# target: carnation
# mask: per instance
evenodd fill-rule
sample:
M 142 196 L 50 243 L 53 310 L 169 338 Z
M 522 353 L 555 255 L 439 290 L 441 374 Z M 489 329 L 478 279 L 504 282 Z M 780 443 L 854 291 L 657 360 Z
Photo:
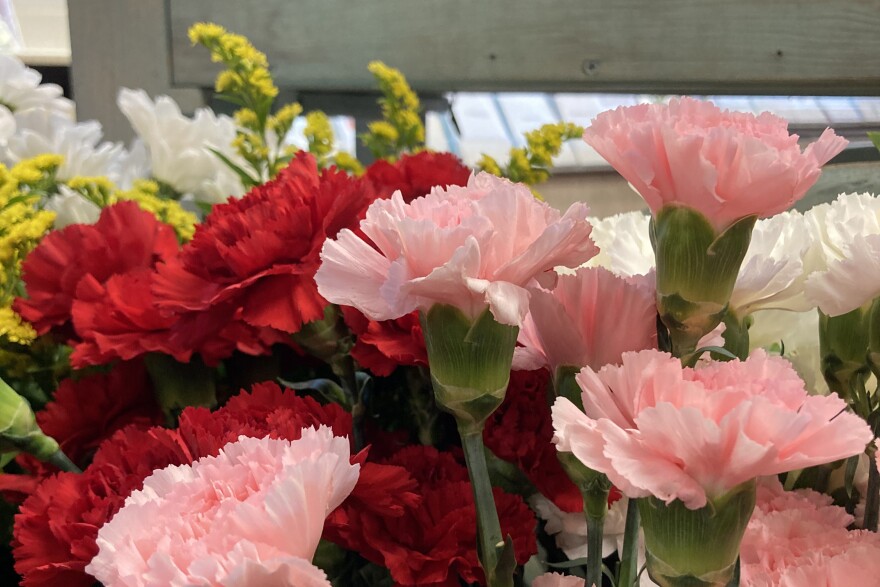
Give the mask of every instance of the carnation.
M 220 203 L 230 196 L 239 196 L 244 192 L 239 177 L 210 150 L 215 149 L 231 160 L 238 160 L 231 143 L 236 135 L 235 124 L 229 116 L 217 115 L 207 108 L 199 108 L 192 119 L 183 116 L 177 103 L 169 96 L 160 96 L 153 100 L 142 90 L 133 90 L 122 88 L 117 98 L 117 104 L 149 151 L 150 171 L 152 177 L 163 182 L 182 194 L 191 194 L 196 200 L 212 203 Z
M 403 467 L 417 481 L 420 500 L 418 506 L 407 506 L 401 515 L 391 515 L 361 507 L 344 505 L 328 519 L 329 538 L 345 548 L 356 552 L 368 560 L 388 568 L 395 583 L 402 586 L 457 587 L 461 582 L 486 584 L 477 558 L 476 513 L 472 491 L 466 468 L 449 453 L 438 452 L 434 447 L 414 446 L 403 449 L 384 462 L 385 465 Z M 504 536 L 512 536 L 517 564 L 522 564 L 537 551 L 535 539 L 535 520 L 527 505 L 518 497 L 494 488 L 493 492 Z
M 366 169 L 366 177 L 374 186 L 379 197 L 384 198 L 391 197 L 395 191 L 400 191 L 405 202 L 410 202 L 414 199 L 429 194 L 434 187 L 465 186 L 472 172 L 458 158 L 449 153 L 436 153 L 428 151 L 424 151 L 414 154 L 404 154 L 396 161 L 390 162 L 380 158 Z
M 119 430 L 129 426 L 144 429 L 160 424 L 164 419 L 156 400 L 150 379 L 142 361 L 118 363 L 107 373 L 98 373 L 75 379 L 70 378 L 62 381 L 55 393 L 52 401 L 35 414 L 37 423 L 44 433 L 54 438 L 68 457 L 75 463 L 85 468 L 101 443 Z M 45 477 L 57 469 L 25 455 L 19 457 L 19 462 L 39 477 Z
M 428 365 L 424 336 L 418 314 L 414 312 L 393 320 L 377 321 L 371 320 L 354 308 L 341 306 L 345 323 L 357 339 L 350 352 L 351 356 L 363 367 L 378 376 L 386 376 L 391 374 L 397 366 Z
M 730 310 L 741 319 L 759 310 L 778 309 L 799 312 L 807 311 L 814 306 L 807 301 L 804 291 L 805 277 L 804 257 L 812 245 L 812 236 L 802 215 L 797 212 L 785 212 L 766 219 L 759 220 L 754 227 L 748 249 L 739 272 L 730 300 Z
M 232 317 L 257 328 L 270 328 L 289 333 L 297 333 L 303 324 L 323 318 L 327 301 L 318 293 L 314 277 L 319 264 L 319 252 L 325 239 L 335 237 L 340 230 L 356 227 L 366 208 L 374 198 L 370 185 L 333 169 L 319 172 L 314 157 L 301 152 L 269 183 L 255 188 L 244 197 L 215 207 L 196 231 L 194 238 L 182 248 L 180 255 L 159 266 L 153 289 L 158 307 L 174 311 L 181 316 L 180 331 L 198 331 L 197 337 L 207 338 L 217 333 Z
M 359 466 L 350 464 L 349 440 L 334 436 L 329 427 L 307 428 L 296 441 L 267 438 L 258 439 L 243 436 L 221 448 L 216 456 L 205 457 L 187 465 L 166 467 L 145 478 L 143 488 L 132 493 L 117 514 L 98 531 L 97 544 L 100 550 L 85 570 L 109 587 L 142 586 L 160 583 L 180 587 L 195 584 L 224 586 L 229 578 L 242 573 L 245 563 L 275 569 L 281 560 L 289 564 L 292 558 L 310 562 L 319 543 L 325 517 L 345 499 L 357 483 Z
M 725 111 L 710 103 L 686 97 L 672 100 L 667 104 L 641 104 L 605 112 L 596 117 L 584 134 L 584 140 L 609 162 L 640 194 L 655 214 L 666 205 L 685 206 L 701 212 L 718 231 L 739 219 L 750 216 L 768 217 L 785 210 L 802 197 L 820 176 L 820 167 L 844 149 L 848 142 L 829 129 L 815 142 L 802 151 L 798 145 L 798 136 L 789 134 L 786 121 L 766 112 L 760 115 Z
M 97 539 L 99 529 L 119 511 L 131 493 L 142 488 L 144 480 L 155 471 L 174 465 L 189 465 L 203 457 L 216 456 L 221 448 L 243 436 L 297 440 L 305 428 L 328 426 L 335 436 L 350 436 L 352 417 L 336 404 L 323 406 L 310 398 L 283 391 L 274 383 L 264 383 L 234 397 L 222 408 L 213 413 L 203 408 L 188 408 L 181 412 L 178 429 L 126 427 L 101 444 L 92 462 L 83 474 L 62 473 L 44 480 L 25 502 L 15 520 L 13 550 L 16 571 L 23 577 L 22 585 L 26 587 L 53 587 L 61 582 L 74 587 L 92 587 L 95 579 L 84 570 L 98 552 Z M 352 462 L 360 465 L 360 478 L 350 497 L 353 509 L 376 512 L 384 516 L 402 515 L 405 507 L 414 507 L 420 500 L 414 492 L 416 485 L 407 472 L 399 467 L 365 462 L 366 453 L 352 457 Z
M 806 294 L 809 301 L 828 315 L 837 316 L 856 309 L 880 295 L 880 266 L 878 262 L 877 252 L 880 248 L 880 199 L 872 194 L 842 194 L 833 202 L 816 206 L 805 214 L 815 243 L 808 257 Z
M 473 176 L 466 187 L 437 188 L 428 195 L 406 204 L 400 193 L 395 193 L 390 200 L 378 200 L 371 205 L 360 227 L 368 242 L 350 230 L 342 230 L 336 239 L 327 239 L 321 254 L 322 264 L 315 278 L 322 296 L 335 303 L 355 307 L 374 320 L 394 319 L 417 310 L 426 311 L 435 304 L 453 305 L 472 320 L 488 307 L 497 321 L 503 324 L 520 325 L 528 308 L 528 295 L 525 288 L 529 281 L 558 265 L 577 267 L 598 252 L 589 238 L 590 228 L 585 204 L 576 203 L 563 215 L 546 204 L 536 201 L 528 188 L 484 173 Z
M 597 369 L 605 364 L 618 363 L 623 352 L 656 347 L 657 341 L 656 320 L 657 315 L 653 276 L 641 276 L 623 279 L 602 268 L 582 268 L 572 275 L 561 275 L 554 289 L 548 291 L 538 286 L 529 287 L 530 301 L 529 313 L 519 333 L 518 342 L 522 345 L 515 350 L 514 369 L 534 369 L 546 366 L 554 373 L 560 366 L 579 367 L 590 366 Z
M 608 365 L 597 372 L 585 367 L 577 377 L 586 414 L 565 398 L 558 398 L 553 407 L 554 440 L 560 450 L 571 452 L 587 466 L 605 474 L 622 493 L 632 498 L 653 496 L 667 503 L 680 499 L 688 509 L 696 509 L 751 479 L 842 459 L 862 452 L 873 436 L 864 420 L 846 410 L 846 403 L 836 395 L 808 396 L 802 381 L 787 361 L 756 350 L 747 360 L 711 364 L 698 369 L 682 368 L 680 360 L 666 353 L 650 350 L 624 354 L 621 366 Z
M 880 538 L 876 533 L 847 529 L 853 518 L 843 508 L 833 505 L 830 497 L 810 490 L 785 491 L 776 479 L 765 479 L 759 487 L 757 504 L 743 539 L 741 551 L 743 585 L 751 587 L 773 587 L 779 585 L 795 587 L 870 585 L 880 576 Z
M 104 209 L 95 225 L 72 225 L 48 234 L 28 256 L 23 265 L 23 276 L 27 297 L 17 299 L 13 308 L 42 334 L 56 328 L 65 340 L 75 339 L 72 329 L 72 307 L 81 281 L 87 277 L 101 285 L 115 275 L 142 268 L 150 268 L 157 262 L 176 255 L 178 242 L 172 228 L 160 222 L 151 214 L 142 210 L 133 202 L 122 202 Z
M 593 229 L 590 236 L 599 248 L 599 253 L 587 262 L 588 267 L 603 267 L 615 274 L 625 277 L 648 274 L 655 268 L 655 255 L 650 239 L 650 216 L 640 211 L 614 215 L 603 219 L 592 219 Z

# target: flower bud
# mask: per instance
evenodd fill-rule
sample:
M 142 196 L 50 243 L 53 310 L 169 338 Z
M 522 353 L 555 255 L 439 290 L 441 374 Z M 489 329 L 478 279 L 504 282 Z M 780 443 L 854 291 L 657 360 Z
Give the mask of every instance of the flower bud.
M 756 482 L 752 480 L 733 489 L 721 496 L 710 500 L 702 509 L 690 510 L 679 499 L 667 504 L 653 497 L 639 499 L 639 510 L 644 530 L 648 572 L 652 580 L 661 587 L 727 587 L 734 576 L 741 541 L 756 503 Z
M 472 321 L 458 308 L 444 304 L 435 304 L 421 317 L 436 403 L 440 408 L 452 414 L 457 420 L 460 430 L 472 431 L 481 430 L 484 422 L 504 400 L 518 331 L 518 327 L 501 324 L 495 320 L 488 308 Z
M 756 217 L 750 216 L 740 219 L 719 233 L 705 216 L 693 209 L 676 205 L 668 205 L 661 208 L 651 222 L 651 238 L 655 253 L 658 309 L 662 320 L 669 330 L 673 346 L 673 354 L 682 358 L 694 351 L 699 340 L 714 329 L 724 317 L 739 270 L 748 248 Z
M 59 451 L 59 444 L 52 438 L 45 435 L 37 425 L 33 411 L 27 401 L 0 378 L 0 452 L 19 451 L 28 453 L 41 460 L 48 460 Z

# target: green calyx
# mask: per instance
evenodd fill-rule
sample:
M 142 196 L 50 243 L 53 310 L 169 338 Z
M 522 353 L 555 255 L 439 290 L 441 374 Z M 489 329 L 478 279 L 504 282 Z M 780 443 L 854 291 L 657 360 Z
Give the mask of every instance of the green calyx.
M 28 453 L 43 461 L 49 460 L 53 455 L 59 451 L 59 445 L 54 439 L 44 434 L 36 422 L 34 414 L 28 402 L 0 378 L 0 452 L 20 451 Z
M 324 318 L 303 324 L 300 330 L 291 336 L 295 342 L 310 354 L 328 363 L 333 364 L 341 357 L 348 353 L 353 345 L 350 334 L 342 321 L 338 307 L 329 303 L 324 310 Z
M 454 415 L 458 423 L 459 429 L 464 431 L 480 429 L 487 418 L 503 401 L 509 380 L 509 375 L 519 327 L 500 324 L 494 318 L 488 308 L 475 319 L 470 319 L 458 308 L 444 304 L 436 304 L 426 313 L 422 313 L 421 317 L 436 403 L 440 408 Z
M 662 587 L 726 587 L 734 576 L 741 541 L 756 502 L 756 482 L 752 480 L 732 489 L 723 495 L 709 500 L 705 507 L 692 511 L 677 499 L 668 505 L 653 497 L 639 499 L 639 510 L 644 531 L 647 554 L 647 569 L 652 580 Z
M 856 396 L 864 386 L 870 374 L 871 368 L 869 347 L 871 343 L 871 317 L 875 314 L 870 303 L 862 307 L 842 315 L 831 317 L 819 311 L 819 334 L 821 365 L 822 372 L 830 389 L 853 405 L 856 401 Z
M 714 329 L 724 318 L 732 291 L 742 262 L 749 246 L 752 230 L 758 217 L 750 216 L 740 219 L 719 234 L 704 215 L 690 208 L 679 206 L 664 206 L 651 221 L 651 239 L 656 259 L 658 308 L 661 319 L 669 330 L 674 355 L 682 357 L 694 351 L 700 338 Z

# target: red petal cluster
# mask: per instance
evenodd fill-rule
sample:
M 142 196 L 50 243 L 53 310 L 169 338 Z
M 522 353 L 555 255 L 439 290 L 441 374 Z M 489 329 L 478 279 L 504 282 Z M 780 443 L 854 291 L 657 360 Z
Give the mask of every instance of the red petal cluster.
M 214 334 L 233 317 L 255 327 L 269 327 L 288 333 L 296 333 L 303 323 L 322 318 L 327 303 L 318 293 L 313 277 L 320 263 L 319 253 L 325 239 L 336 235 L 343 228 L 356 229 L 368 206 L 375 198 L 371 183 L 335 170 L 319 171 L 313 156 L 301 151 L 273 181 L 255 188 L 244 197 L 215 207 L 179 256 L 160 266 L 153 288 L 159 306 L 179 313 L 187 329 L 197 332 L 204 338 Z
M 45 433 L 58 441 L 62 450 L 77 465 L 84 467 L 89 463 L 98 446 L 117 431 L 127 426 L 145 429 L 162 423 L 163 416 L 156 402 L 149 377 L 141 361 L 116 364 L 110 372 L 62 381 L 51 402 L 36 414 L 36 421 Z M 16 459 L 22 467 L 31 472 L 34 476 L 5 474 L 0 475 L 0 490 L 15 492 L 16 500 L 23 499 L 35 490 L 39 481 L 57 472 L 57 468 L 27 455 L 21 455 Z
M 365 174 L 366 178 L 374 185 L 380 198 L 388 198 L 396 191 L 400 191 L 405 202 L 410 203 L 413 199 L 426 195 L 436 186 L 447 187 L 451 185 L 466 186 L 472 171 L 452 154 L 423 151 L 413 155 L 404 155 L 394 163 L 383 160 L 379 160 L 369 166 Z
M 427 365 L 427 353 L 418 313 L 414 312 L 394 320 L 382 321 L 372 321 L 353 307 L 341 306 L 345 323 L 356 337 L 356 342 L 350 353 L 359 364 L 378 376 L 389 376 L 398 365 Z
M 293 440 L 299 438 L 303 427 L 329 425 L 338 436 L 351 431 L 351 416 L 336 404 L 322 405 L 310 398 L 283 391 L 273 383 L 256 384 L 250 393 L 243 392 L 214 413 L 201 408 L 187 408 L 181 415 L 178 429 L 172 430 L 159 427 L 144 429 L 131 426 L 119 431 L 100 446 L 91 465 L 81 475 L 62 473 L 46 479 L 24 503 L 15 521 L 13 544 L 16 570 L 23 576 L 23 587 L 91 587 L 95 580 L 83 571 L 97 552 L 95 541 L 98 529 L 120 509 L 129 493 L 142 487 L 143 480 L 155 470 L 171 465 L 189 464 L 200 457 L 216 455 L 221 447 L 243 435 L 258 437 L 269 435 Z M 382 516 L 401 515 L 404 508 L 413 508 L 419 501 L 416 482 L 400 467 L 364 462 L 367 454 L 361 453 L 352 459 L 362 464 L 360 479 L 349 500 Z
M 359 503 L 345 503 L 328 518 L 325 528 L 325 537 L 348 549 L 355 551 L 368 560 L 388 568 L 395 583 L 401 586 L 457 587 L 463 582 L 485 584 L 485 579 L 476 553 L 476 510 L 466 468 L 450 454 L 425 446 L 412 446 L 401 450 L 384 463 L 405 469 L 417 482 L 421 500 L 417 506 L 407 505 L 401 515 L 389 516 L 364 507 Z M 536 524 L 533 514 L 520 497 L 508 494 L 496 488 L 494 494 L 503 534 L 512 536 L 517 561 L 521 564 L 537 551 L 534 533 Z
M 86 277 L 96 284 L 102 284 L 115 275 L 142 268 L 152 268 L 157 262 L 173 257 L 179 248 L 173 229 L 157 220 L 151 213 L 143 211 L 133 202 L 121 202 L 103 210 L 97 223 L 93 225 L 72 225 L 47 235 L 35 250 L 30 253 L 23 264 L 23 276 L 28 298 L 16 300 L 14 307 L 41 335 L 56 327 L 65 338 L 72 338 L 71 311 L 81 283 Z
M 558 461 L 556 448 L 552 442 L 553 432 L 548 394 L 550 382 L 549 371 L 543 369 L 534 371 L 512 371 L 505 401 L 490 417 L 484 429 L 484 443 L 499 458 L 517 465 L 541 493 L 565 512 L 579 512 L 583 510 L 582 498 L 577 488 L 570 480 Z

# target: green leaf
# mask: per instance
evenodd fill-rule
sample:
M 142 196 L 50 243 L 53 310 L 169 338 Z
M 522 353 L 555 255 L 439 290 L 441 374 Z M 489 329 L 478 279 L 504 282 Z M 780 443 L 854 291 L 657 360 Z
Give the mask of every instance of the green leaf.
M 261 182 L 257 179 L 253 178 L 248 172 L 233 162 L 225 155 L 219 151 L 213 148 L 208 149 L 213 153 L 240 177 L 246 189 L 259 185 Z
M 508 535 L 505 539 L 503 545 L 499 550 L 498 557 L 498 561 L 495 567 L 493 574 L 497 582 L 492 584 L 502 585 L 513 577 L 517 564 L 515 557 L 515 550 L 511 536 Z
M 696 350 L 695 353 L 698 357 L 706 352 L 710 352 L 714 354 L 720 355 L 725 358 L 731 360 L 737 359 L 736 355 L 735 355 L 725 348 L 717 346 L 705 346 L 707 347 L 702 347 Z
M 287 388 L 299 391 L 312 390 L 317 392 L 328 401 L 342 406 L 350 412 L 351 408 L 350 403 L 342 387 L 333 380 L 324 378 L 319 378 L 300 382 L 292 382 L 281 379 L 278 380 L 280 384 Z
M 851 498 L 853 494 L 855 476 L 857 471 L 860 455 L 855 455 L 847 459 L 844 480 L 844 485 L 847 497 Z
M 876 131 L 868 131 L 867 135 L 877 149 L 880 150 L 880 132 Z

